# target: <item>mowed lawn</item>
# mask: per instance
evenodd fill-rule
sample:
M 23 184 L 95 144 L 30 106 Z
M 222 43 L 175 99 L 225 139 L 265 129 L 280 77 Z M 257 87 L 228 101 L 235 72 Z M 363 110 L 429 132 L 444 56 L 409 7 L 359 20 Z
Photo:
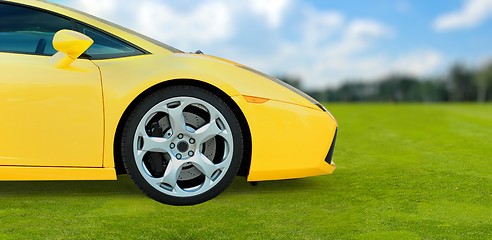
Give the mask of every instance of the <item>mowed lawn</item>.
M 340 129 L 334 159 L 338 166 L 333 175 L 294 180 L 261 182 L 255 187 L 251 186 L 242 178 L 237 178 L 229 189 L 215 199 L 200 205 L 188 207 L 176 207 L 159 204 L 141 194 L 126 175 L 117 181 L 55 182 L 0 182 L 0 239 L 399 239 L 492 239 L 492 105 L 458 104 L 328 104 L 328 108 L 338 118 Z M 303 159 L 297 159 L 301 165 Z

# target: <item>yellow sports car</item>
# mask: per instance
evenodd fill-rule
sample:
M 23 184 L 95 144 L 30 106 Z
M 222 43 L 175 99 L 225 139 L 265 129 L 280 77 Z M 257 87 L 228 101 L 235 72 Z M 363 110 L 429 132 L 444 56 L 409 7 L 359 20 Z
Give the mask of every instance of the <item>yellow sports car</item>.
M 236 175 L 246 176 L 249 182 L 306 177 L 332 173 L 335 168 L 332 158 L 338 124 L 331 114 L 319 103 L 307 95 L 277 79 L 237 63 L 199 53 L 186 53 L 127 29 L 78 11 L 44 1 L 28 0 L 0 0 L 0 181 L 62 180 L 115 180 L 118 173 L 128 173 L 139 188 L 151 198 L 163 203 L 175 205 L 189 205 L 204 202 L 220 194 L 232 181 Z

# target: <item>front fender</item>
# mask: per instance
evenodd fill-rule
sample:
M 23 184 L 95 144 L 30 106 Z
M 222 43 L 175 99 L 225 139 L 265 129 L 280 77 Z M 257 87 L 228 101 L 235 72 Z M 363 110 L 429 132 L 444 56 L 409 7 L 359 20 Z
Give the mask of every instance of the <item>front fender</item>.
M 216 87 L 232 98 L 238 96 L 253 96 L 308 107 L 320 111 L 316 106 L 304 98 L 286 88 L 255 73 L 239 67 L 233 63 L 203 55 L 179 54 L 154 55 L 150 54 L 140 56 L 92 61 L 100 68 L 103 88 L 105 123 L 105 136 L 104 167 L 114 167 L 113 147 L 118 125 L 124 113 L 130 105 L 137 97 L 150 88 L 167 81 L 183 79 L 201 81 Z

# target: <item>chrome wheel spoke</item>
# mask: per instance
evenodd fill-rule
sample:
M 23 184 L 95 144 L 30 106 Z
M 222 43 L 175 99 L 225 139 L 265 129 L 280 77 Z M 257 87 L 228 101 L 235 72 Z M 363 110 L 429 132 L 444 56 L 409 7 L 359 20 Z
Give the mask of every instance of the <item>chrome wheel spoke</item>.
M 198 168 L 200 172 L 202 172 L 208 179 L 212 179 L 212 178 L 219 168 L 210 160 L 204 155 L 200 153 L 193 158 L 190 159 L 194 166 Z
M 142 148 L 139 150 L 146 152 L 150 151 L 153 152 L 167 152 L 169 151 L 166 146 L 167 146 L 168 139 L 164 138 L 152 137 L 146 136 L 142 136 L 143 144 Z
M 185 121 L 183 113 L 183 109 L 186 107 L 184 101 L 180 101 L 180 105 L 176 107 L 172 108 L 167 107 L 167 111 L 169 118 L 169 120 L 172 130 L 177 133 L 180 132 L 184 132 L 186 129 L 185 125 Z
M 144 155 L 148 152 L 160 152 L 162 153 L 169 152 L 168 143 L 169 139 L 164 138 L 152 137 L 148 136 L 145 130 L 144 126 L 139 126 L 137 129 L 134 144 L 134 155 L 137 161 L 141 163 Z
M 164 173 L 164 175 L 160 181 L 162 183 L 169 186 L 173 189 L 177 188 L 176 187 L 179 176 L 184 162 L 174 159 L 172 159 L 169 163 Z
M 195 137 L 196 139 L 199 143 L 203 143 L 224 132 L 224 131 L 219 128 L 217 124 L 217 120 L 213 119 L 207 124 L 203 126 L 194 132 Z

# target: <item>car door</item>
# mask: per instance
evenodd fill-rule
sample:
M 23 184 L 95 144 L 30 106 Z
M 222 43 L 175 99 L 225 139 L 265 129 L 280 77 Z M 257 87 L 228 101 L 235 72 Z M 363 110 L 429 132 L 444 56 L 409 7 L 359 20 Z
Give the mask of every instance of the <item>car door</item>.
M 35 166 L 58 167 L 101 167 L 103 154 L 103 103 L 100 72 L 97 66 L 88 59 L 78 59 L 67 68 L 57 69 L 50 62 L 50 58 L 55 52 L 52 46 L 53 35 L 59 30 L 75 28 L 72 20 L 45 11 L 11 3 L 0 3 L 0 166 Z

